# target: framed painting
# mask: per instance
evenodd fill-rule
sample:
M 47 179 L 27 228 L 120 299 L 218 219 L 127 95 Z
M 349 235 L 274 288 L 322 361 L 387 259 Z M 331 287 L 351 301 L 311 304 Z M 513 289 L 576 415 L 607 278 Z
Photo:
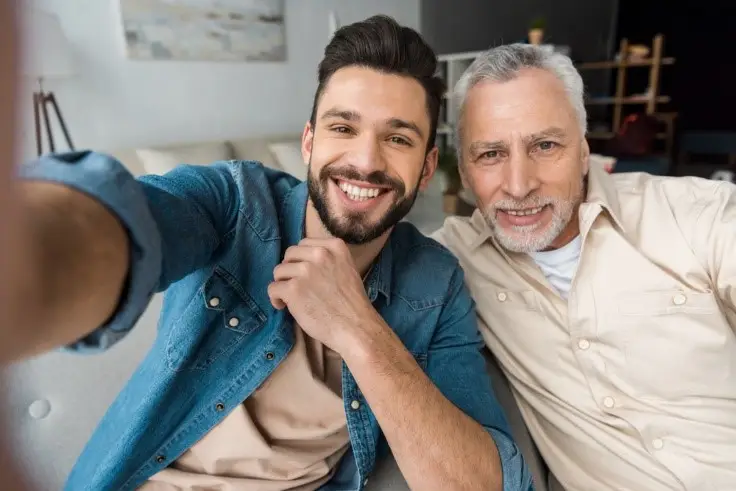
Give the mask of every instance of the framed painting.
M 203 61 L 284 61 L 286 57 L 286 48 L 284 14 L 284 0 L 119 0 L 121 17 L 124 31 L 126 56 L 131 59 Z

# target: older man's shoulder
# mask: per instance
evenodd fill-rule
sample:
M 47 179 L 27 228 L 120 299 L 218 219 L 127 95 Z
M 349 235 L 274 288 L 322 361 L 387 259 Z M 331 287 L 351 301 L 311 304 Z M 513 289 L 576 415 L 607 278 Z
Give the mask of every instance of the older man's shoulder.
M 696 202 L 705 203 L 721 198 L 724 194 L 733 193 L 736 189 L 735 184 L 692 176 L 661 176 L 635 172 L 637 173 L 621 173 L 612 175 L 617 192 L 622 199 L 641 199 L 643 205 L 653 205 L 657 203 L 670 207 L 691 206 Z

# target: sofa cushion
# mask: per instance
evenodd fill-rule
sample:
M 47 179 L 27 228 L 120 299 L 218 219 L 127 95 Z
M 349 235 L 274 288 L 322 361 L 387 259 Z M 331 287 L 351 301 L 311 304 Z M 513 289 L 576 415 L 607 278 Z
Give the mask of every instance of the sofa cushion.
M 230 160 L 234 158 L 233 150 L 230 144 L 224 141 L 153 148 L 138 148 L 136 152 L 143 164 L 145 171 L 150 174 L 162 175 L 181 164 L 209 165 L 214 162 L 224 160 Z
M 269 148 L 278 162 L 282 170 L 303 181 L 307 176 L 307 165 L 304 161 L 301 151 L 301 142 L 297 141 L 293 142 L 281 142 L 269 144 Z

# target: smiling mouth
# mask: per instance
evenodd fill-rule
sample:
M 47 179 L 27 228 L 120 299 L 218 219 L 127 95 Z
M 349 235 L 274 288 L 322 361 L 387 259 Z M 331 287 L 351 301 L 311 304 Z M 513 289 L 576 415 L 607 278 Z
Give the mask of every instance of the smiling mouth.
M 341 180 L 334 180 L 338 186 L 349 199 L 360 202 L 374 199 L 390 190 L 387 188 L 361 186 Z
M 540 207 L 532 208 L 521 210 L 502 210 L 507 214 L 513 216 L 529 216 L 537 214 L 541 212 L 548 205 L 545 205 Z

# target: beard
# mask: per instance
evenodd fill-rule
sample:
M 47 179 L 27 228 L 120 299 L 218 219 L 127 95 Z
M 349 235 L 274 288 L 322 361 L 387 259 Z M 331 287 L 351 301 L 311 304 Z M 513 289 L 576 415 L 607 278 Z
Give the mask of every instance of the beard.
M 364 175 L 354 168 L 349 166 L 339 167 L 333 164 L 326 165 L 320 171 L 318 176 L 313 175 L 311 161 L 308 167 L 307 182 L 309 197 L 315 208 L 321 221 L 329 234 L 351 245 L 359 245 L 373 241 L 400 222 L 410 211 L 416 199 L 419 187 L 419 183 L 407 194 L 406 188 L 403 182 L 389 176 L 383 172 L 377 171 Z M 357 212 L 345 211 L 341 213 L 336 210 L 334 204 L 329 203 L 328 192 L 330 180 L 339 178 L 360 181 L 376 185 L 389 187 L 385 192 L 392 192 L 394 197 L 390 207 L 383 215 L 377 218 L 370 218 L 374 211 L 364 212 Z
M 565 199 L 552 197 L 534 196 L 521 200 L 506 199 L 481 208 L 481 212 L 492 231 L 495 238 L 504 249 L 514 252 L 525 253 L 538 252 L 549 248 L 554 241 L 565 229 L 573 218 L 576 208 L 582 201 L 585 190 L 585 183 L 582 179 L 579 189 L 569 198 Z M 513 226 L 510 231 L 505 229 L 498 224 L 497 213 L 499 209 L 524 209 L 542 207 L 548 205 L 553 213 L 550 222 L 545 225 Z

